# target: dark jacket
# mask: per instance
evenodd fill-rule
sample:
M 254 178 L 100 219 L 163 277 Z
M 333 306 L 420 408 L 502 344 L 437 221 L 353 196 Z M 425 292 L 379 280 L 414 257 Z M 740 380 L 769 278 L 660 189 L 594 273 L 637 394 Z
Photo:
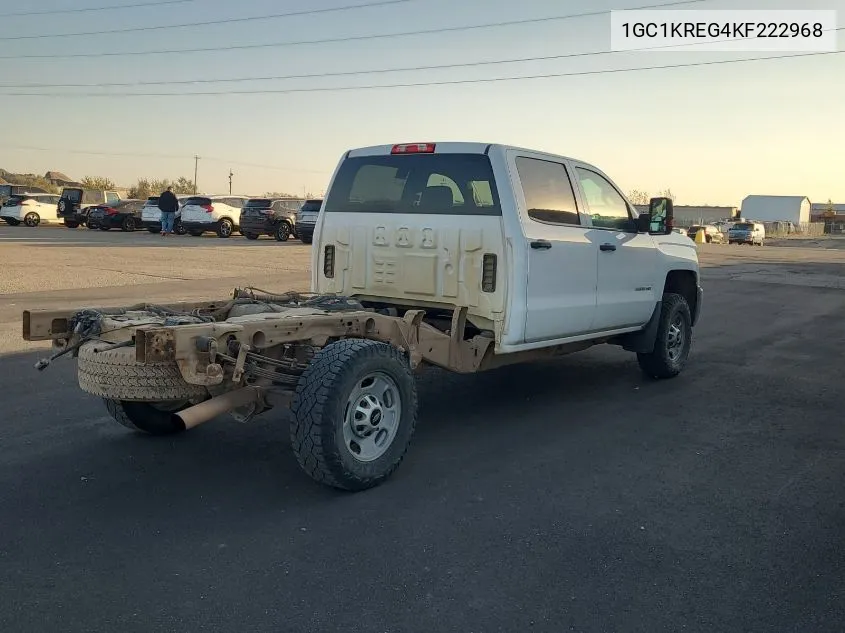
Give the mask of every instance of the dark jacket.
M 161 193 L 159 198 L 158 207 L 162 212 L 177 212 L 179 208 L 179 203 L 175 194 L 169 191 L 166 191 Z

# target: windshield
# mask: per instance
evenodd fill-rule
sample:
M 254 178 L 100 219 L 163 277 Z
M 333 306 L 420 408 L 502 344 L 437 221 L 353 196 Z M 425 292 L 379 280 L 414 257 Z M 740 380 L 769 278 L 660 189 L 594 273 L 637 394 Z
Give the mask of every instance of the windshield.
M 361 212 L 483 215 L 502 215 L 489 158 L 480 154 L 417 154 L 402 155 L 358 157 L 345 160 L 341 166 L 325 204 L 325 212 Z

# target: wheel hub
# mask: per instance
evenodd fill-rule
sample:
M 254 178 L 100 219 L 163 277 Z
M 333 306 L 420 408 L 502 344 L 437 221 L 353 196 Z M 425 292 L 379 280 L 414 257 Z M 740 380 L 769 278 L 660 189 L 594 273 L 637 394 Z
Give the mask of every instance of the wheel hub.
M 357 382 L 348 399 L 343 428 L 344 443 L 357 460 L 368 462 L 379 458 L 388 450 L 394 440 L 401 416 L 401 402 L 398 387 L 391 377 L 381 373 L 377 373 L 366 376 Z
M 683 326 L 683 322 L 680 316 L 677 316 L 670 325 L 667 338 L 667 353 L 672 360 L 676 361 L 682 354 L 685 342 L 685 335 Z

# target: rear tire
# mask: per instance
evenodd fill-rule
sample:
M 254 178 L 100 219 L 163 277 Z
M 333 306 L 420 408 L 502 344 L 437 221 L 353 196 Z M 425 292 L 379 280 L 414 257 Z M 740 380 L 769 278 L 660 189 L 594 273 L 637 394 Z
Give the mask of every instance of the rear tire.
M 12 219 L 10 218 L 5 221 L 11 226 L 18 226 L 20 225 L 20 221 L 16 219 Z
M 180 220 L 176 220 L 174 224 L 174 233 L 181 236 L 181 235 L 185 235 L 187 232 L 183 225 L 182 225 Z
M 416 385 L 406 355 L 389 344 L 363 339 L 344 339 L 328 345 L 317 353 L 299 380 L 291 410 L 292 414 L 290 430 L 293 450 L 302 469 L 316 481 L 342 490 L 363 490 L 380 484 L 396 470 L 409 448 L 417 418 L 417 396 Z
M 30 212 L 25 215 L 24 220 L 24 224 L 28 227 L 37 227 L 40 223 L 40 216 L 34 212 Z
M 64 226 L 71 229 L 75 229 L 78 228 L 79 224 L 80 223 L 72 221 L 66 220 L 64 222 Z
M 277 226 L 274 232 L 275 241 L 284 242 L 288 241 L 292 233 L 292 229 L 290 225 L 286 222 L 280 222 Z
M 187 402 L 161 403 L 138 402 L 104 399 L 105 406 L 114 420 L 126 428 L 134 431 L 156 436 L 164 436 L 180 433 L 186 430 L 184 424 L 174 419 L 172 415 L 188 406 Z
M 673 293 L 665 293 L 663 297 L 658 330 L 653 351 L 647 354 L 638 353 L 638 362 L 643 372 L 648 376 L 655 379 L 665 379 L 675 377 L 681 372 L 687 361 L 691 347 L 692 339 L 691 312 L 686 299 L 681 295 Z

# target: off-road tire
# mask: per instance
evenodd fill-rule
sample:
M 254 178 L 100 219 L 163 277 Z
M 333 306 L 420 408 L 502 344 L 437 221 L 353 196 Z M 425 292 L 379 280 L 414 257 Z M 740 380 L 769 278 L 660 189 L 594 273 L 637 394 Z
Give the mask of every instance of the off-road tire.
M 244 233 L 244 237 L 249 240 L 256 240 L 259 238 L 259 234 L 253 233 Z
M 655 379 L 666 379 L 675 377 L 681 372 L 688 358 L 692 341 L 691 311 L 685 298 L 681 295 L 673 293 L 664 293 L 662 301 L 661 311 L 657 334 L 653 352 L 646 354 L 638 353 L 637 357 L 640 368 L 649 377 Z M 684 339 L 680 356 L 674 360 L 670 355 L 668 342 L 670 326 L 679 317 L 683 327 Z
M 290 429 L 292 448 L 302 469 L 316 481 L 338 489 L 356 491 L 374 487 L 389 477 L 401 463 L 409 447 L 416 423 L 417 409 L 417 390 L 407 357 L 397 349 L 389 344 L 363 339 L 347 339 L 330 344 L 317 353 L 299 380 L 291 409 L 292 414 Z M 361 378 L 372 372 L 379 372 L 390 377 L 397 387 L 401 401 L 401 414 L 394 439 L 384 454 L 370 462 L 358 461 L 345 443 L 343 437 L 343 427 L 347 402 L 353 388 Z
M 274 237 L 277 241 L 281 242 L 285 242 L 289 240 L 293 231 L 291 225 L 286 222 L 280 222 L 276 227 L 274 231 Z
M 176 406 L 168 410 L 157 409 L 152 403 L 114 400 L 110 399 L 103 399 L 105 406 L 115 421 L 130 430 L 156 436 L 172 435 L 186 430 L 183 423 L 173 420 L 172 414 L 188 405 Z
M 20 220 L 15 219 L 11 218 L 6 218 L 5 221 L 11 226 L 19 226 L 20 224 Z
M 204 400 L 207 396 L 207 390 L 201 386 L 188 384 L 183 378 L 176 362 L 166 362 L 141 365 L 136 362 L 134 346 L 108 349 L 110 344 L 99 342 L 87 342 L 80 348 L 78 359 L 78 379 L 81 390 L 106 399 L 143 402 L 173 402 L 183 400 Z
M 79 227 L 79 223 L 74 221 L 64 220 L 64 225 L 66 228 L 75 229 Z

